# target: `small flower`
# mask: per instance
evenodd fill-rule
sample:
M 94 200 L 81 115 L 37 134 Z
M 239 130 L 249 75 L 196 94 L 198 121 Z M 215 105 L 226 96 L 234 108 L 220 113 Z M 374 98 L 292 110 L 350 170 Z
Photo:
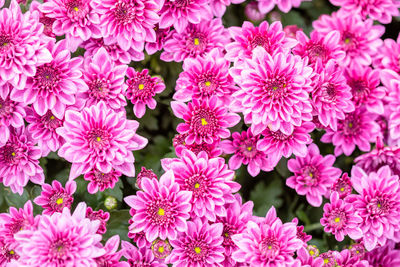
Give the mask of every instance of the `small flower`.
M 304 232 L 304 226 L 302 225 L 298 225 L 299 221 L 298 218 L 295 218 L 291 221 L 296 224 L 297 236 L 297 238 L 303 241 L 303 245 L 307 246 L 307 242 L 311 240 L 312 238 L 312 236 Z M 308 246 L 308 250 L 310 251 L 311 254 L 311 252 Z
M 163 47 L 167 37 L 169 35 L 170 29 L 171 28 L 161 29 L 159 28 L 159 24 L 155 26 L 156 40 L 153 42 L 146 42 L 145 47 L 145 49 L 148 55 L 152 55 L 156 53 L 158 51 L 162 50 Z
M 351 194 L 352 190 L 352 185 L 349 177 L 347 173 L 343 173 L 341 177 L 337 178 L 335 182 L 332 184 L 331 189 L 331 193 L 335 192 L 339 193 L 339 198 L 344 199 L 347 195 Z
M 99 191 L 103 192 L 105 190 L 109 188 L 113 189 L 115 185 L 119 180 L 120 175 L 121 177 L 121 172 L 113 169 L 108 173 L 106 173 L 102 172 L 95 168 L 84 174 L 84 179 L 88 181 L 89 181 L 89 183 L 87 187 L 88 192 L 91 194 L 95 194 Z
M 131 244 L 131 243 L 124 241 L 122 241 L 122 247 L 124 250 L 123 255 L 128 261 L 129 266 L 138 266 L 159 267 L 167 267 L 167 265 L 163 263 L 161 263 L 156 259 L 155 258 L 151 250 L 151 249 L 144 247 L 139 249 Z
M 98 266 L 120 267 L 129 267 L 129 264 L 126 262 L 120 262 L 120 258 L 121 258 L 124 251 L 123 249 L 118 251 L 117 252 L 119 245 L 120 241 L 120 237 L 117 235 L 115 235 L 110 238 L 109 238 L 104 246 L 105 252 L 105 254 L 100 257 L 96 258 L 95 259 L 96 262 Z
M 0 147 L 5 144 L 8 140 L 10 136 L 10 127 L 18 128 L 24 126 L 24 118 L 26 117 L 26 113 L 24 108 L 26 104 L 19 102 L 13 101 L 8 96 L 4 99 L 0 98 Z
M 48 36 L 54 38 L 56 38 L 56 36 L 54 32 L 53 31 L 53 23 L 54 23 L 56 19 L 55 18 L 51 18 L 47 16 L 42 12 L 40 11 L 41 5 L 41 3 L 37 1 L 32 1 L 30 4 L 30 5 L 29 9 L 31 13 L 36 12 L 34 11 L 39 12 L 40 16 L 39 17 L 39 22 L 43 24 L 44 28 L 43 33 Z M 1 3 L 0 5 L 1 7 Z
M 136 182 L 135 184 L 138 189 L 142 189 L 141 184 L 143 178 L 156 179 L 158 178 L 156 174 L 150 169 L 146 169 L 145 167 L 142 167 L 140 172 L 138 174 L 136 178 Z
M 245 8 L 245 13 L 246 17 L 252 21 L 257 22 L 264 20 L 266 13 L 261 12 L 258 6 L 258 2 L 257 1 L 253 1 L 249 3 L 248 3 Z
M 390 242 L 390 243 L 384 246 L 375 249 L 365 254 L 365 259 L 369 262 L 370 266 L 382 266 L 387 267 L 400 265 L 400 250 L 395 248 L 395 246 L 394 242 Z
M 112 210 L 116 208 L 118 203 L 117 204 L 117 200 L 116 198 L 111 196 L 107 196 L 105 200 L 104 199 L 104 203 L 105 207 L 109 210 Z
M 153 251 L 154 256 L 158 259 L 164 259 L 171 254 L 172 250 L 172 248 L 168 240 L 157 239 L 152 243 L 151 248 L 152 252 Z
M 106 233 L 107 229 L 106 226 L 108 221 L 110 217 L 110 215 L 108 212 L 104 212 L 103 210 L 94 211 L 91 207 L 87 207 L 86 214 L 86 218 L 90 219 L 92 221 L 96 221 L 94 220 L 100 221 L 100 223 L 97 233 L 102 235 L 102 234 Z
M 51 215 L 56 212 L 61 212 L 65 207 L 70 208 L 74 200 L 73 195 L 75 192 L 77 187 L 76 182 L 72 181 L 67 182 L 64 189 L 61 184 L 61 183 L 56 180 L 53 180 L 52 185 L 46 184 L 42 184 L 42 190 L 41 195 L 35 198 L 34 203 L 40 206 L 44 209 L 43 214 Z
M 399 74 L 400 74 L 400 33 L 397 38 L 397 40 L 394 40 L 390 38 L 388 38 L 383 41 L 383 46 L 379 47 L 377 55 L 375 56 L 373 64 L 375 68 L 382 69 L 386 69 L 391 70 Z

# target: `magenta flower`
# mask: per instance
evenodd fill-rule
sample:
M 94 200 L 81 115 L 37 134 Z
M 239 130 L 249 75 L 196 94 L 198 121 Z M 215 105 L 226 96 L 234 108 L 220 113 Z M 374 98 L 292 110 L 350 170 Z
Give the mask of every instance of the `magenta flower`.
M 374 59 L 373 65 L 377 68 L 382 69 L 388 69 L 400 74 L 400 64 L 399 60 L 400 56 L 400 33 L 397 38 L 397 40 L 394 40 L 390 38 L 383 40 L 383 44 L 380 48 L 379 46 L 378 52 Z
M 152 243 L 151 248 L 151 249 L 156 259 L 162 260 L 169 256 L 171 254 L 172 248 L 168 240 L 157 239 Z
M 4 145 L 8 140 L 10 136 L 10 127 L 18 128 L 24 126 L 24 118 L 26 117 L 26 113 L 24 108 L 25 104 L 20 102 L 16 102 L 12 100 L 7 96 L 3 100 L 0 95 L 0 147 Z
M 14 263 L 18 260 L 19 256 L 15 251 L 14 248 L 16 246 L 11 245 L 6 243 L 0 239 L 0 265 L 3 266 L 7 266 L 8 263 Z M 0 5 L 1 7 L 1 2 Z
M 296 224 L 296 234 L 297 238 L 301 240 L 303 242 L 303 246 L 307 246 L 307 242 L 311 240 L 312 238 L 312 236 L 307 234 L 308 233 L 304 232 L 304 227 L 303 225 L 299 225 L 299 221 L 298 218 L 293 218 L 292 222 Z
M 107 221 L 109 220 L 110 216 L 111 215 L 107 212 L 105 212 L 102 210 L 94 211 L 91 207 L 87 207 L 86 214 L 86 218 L 90 219 L 92 221 L 96 221 L 94 220 L 100 221 L 100 223 L 97 233 L 102 235 L 102 234 L 106 233 L 107 229 L 106 228 Z
M 297 252 L 297 260 L 300 260 L 301 264 L 301 266 L 319 267 L 324 266 L 324 261 L 322 258 L 313 256 L 315 255 L 315 254 L 314 250 L 310 250 L 306 249 L 305 247 L 301 247 Z M 313 255 L 311 255 L 311 251 L 312 251 Z
M 385 99 L 387 103 L 387 107 L 385 115 L 388 122 L 388 126 L 389 136 L 394 142 L 398 143 L 400 136 L 400 110 L 399 106 L 400 102 L 400 75 L 392 70 L 385 69 L 380 72 L 380 76 L 382 83 L 385 87 L 387 93 L 387 97 Z
M 235 131 L 232 135 L 233 140 L 225 140 L 221 142 L 220 146 L 225 154 L 234 154 L 229 160 L 229 168 L 233 170 L 239 169 L 241 165 L 248 165 L 247 169 L 250 175 L 254 177 L 259 174 L 260 170 L 267 171 L 271 171 L 273 167 L 268 159 L 267 153 L 265 151 L 261 151 L 257 149 L 257 144 L 260 139 L 260 135 L 253 136 L 251 129 L 246 130 L 241 133 Z
M 41 149 L 35 145 L 36 143 L 31 136 L 26 130 L 24 126 L 12 130 L 9 138 L 6 144 L 2 147 L 0 147 L 0 181 L 6 186 L 11 188 L 12 192 L 22 195 L 23 189 L 27 184 L 29 180 L 34 183 L 40 185 L 44 183 L 44 177 L 43 170 L 38 163 L 41 156 Z
M 108 173 L 104 173 L 95 168 L 84 174 L 84 179 L 88 181 L 89 181 L 89 183 L 87 187 L 88 192 L 91 194 L 95 194 L 99 191 L 103 192 L 105 190 L 109 188 L 113 189 L 115 185 L 119 180 L 120 175 L 121 177 L 121 172 L 113 169 L 109 172 Z
M 229 73 L 230 62 L 225 59 L 219 50 L 215 48 L 204 57 L 198 57 L 194 59 L 190 58 L 185 59 L 183 66 L 183 72 L 180 73 L 176 83 L 175 93 L 173 99 L 186 102 L 192 100 L 193 98 L 200 99 L 208 98 L 214 95 L 218 97 L 219 101 L 225 105 L 229 105 L 231 101 L 231 97 L 232 93 L 238 90 L 232 78 Z
M 185 139 L 185 143 L 190 145 L 194 143 L 199 144 L 204 143 L 211 144 L 221 138 L 227 138 L 230 136 L 230 132 L 227 128 L 235 126 L 240 120 L 240 116 L 235 113 L 228 112 L 224 106 L 217 105 L 217 99 L 214 95 L 213 97 L 199 101 L 200 100 L 195 99 L 187 105 L 181 102 L 175 101 L 171 102 L 171 107 L 175 116 L 184 120 L 184 123 L 180 123 L 177 127 L 177 131 L 182 134 L 187 133 L 188 135 Z
M 75 104 L 75 94 L 80 90 L 88 88 L 81 78 L 82 74 L 80 69 L 83 59 L 79 57 L 71 58 L 70 52 L 67 49 L 65 39 L 55 43 L 51 41 L 46 45 L 54 57 L 52 61 L 38 67 L 35 75 L 27 79 L 26 87 L 11 92 L 11 99 L 28 104 L 32 104 L 33 109 L 42 117 L 50 110 L 58 119 L 62 120 L 67 106 Z
M 146 169 L 145 167 L 142 167 L 141 170 L 136 177 L 136 182 L 135 184 L 138 189 L 142 189 L 141 183 L 144 177 L 145 178 L 149 178 L 150 180 L 154 179 L 158 179 L 157 175 L 150 169 Z
M 97 4 L 96 9 L 101 15 L 100 20 L 101 30 L 102 36 L 106 45 L 110 45 L 116 43 L 124 50 L 127 51 L 132 48 L 136 51 L 141 52 L 144 50 L 144 41 L 155 41 L 155 32 L 153 28 L 160 21 L 157 12 L 161 9 L 163 1 L 157 0 L 152 0 L 144 1 L 140 0 L 136 1 L 130 0 L 92 0 Z
M 242 89 L 233 94 L 234 101 L 233 106 L 233 110 L 240 110 L 244 113 L 245 123 L 251 123 L 251 131 L 256 135 L 269 128 L 273 131 L 280 130 L 283 134 L 292 135 L 295 126 L 301 126 L 303 121 L 311 121 L 312 117 L 311 112 L 312 108 L 309 96 L 307 92 L 311 90 L 311 79 L 312 70 L 300 57 L 282 53 L 278 53 L 272 56 L 263 49 L 259 48 L 254 53 L 253 60 L 246 60 L 244 64 L 233 68 L 233 72 L 241 70 L 240 78 L 243 79 L 238 83 Z
M 257 1 L 252 1 L 247 4 L 246 4 L 244 12 L 247 18 L 252 21 L 255 22 L 259 22 L 265 19 L 266 13 L 264 13 L 259 10 L 258 3 Z
M 234 41 L 226 46 L 226 50 L 227 52 L 226 57 L 229 61 L 233 62 L 238 59 L 246 59 L 244 58 L 252 59 L 253 51 L 256 47 L 262 47 L 270 54 L 274 54 L 278 52 L 287 52 L 298 43 L 297 41 L 290 38 L 286 38 L 282 28 L 281 21 L 273 22 L 270 26 L 267 21 L 262 22 L 257 28 L 252 23 L 245 21 L 241 27 L 231 27 L 229 31 Z
M 335 260 L 335 264 L 338 266 L 349 266 L 360 267 L 371 266 L 367 260 L 362 259 L 359 257 L 354 257 L 348 249 L 345 249 L 336 254 Z
M 39 12 L 39 22 L 43 24 L 44 28 L 43 30 L 43 34 L 53 38 L 56 38 L 56 36 L 53 31 L 53 24 L 55 20 L 54 18 L 51 18 L 42 13 L 40 9 L 42 4 L 43 3 L 41 3 L 37 1 L 33 1 L 30 3 L 29 10 L 31 12 Z M 1 7 L 1 3 L 0 5 Z
M 319 122 L 325 127 L 329 127 L 336 132 L 337 128 L 338 120 L 345 120 L 345 114 L 355 110 L 355 106 L 351 100 L 352 98 L 351 88 L 346 82 L 345 76 L 343 74 L 343 69 L 338 66 L 334 60 L 330 60 L 326 65 L 318 64 L 316 67 L 318 73 L 315 77 L 313 83 L 313 90 L 311 94 L 312 98 L 312 102 L 314 109 L 314 114 L 319 116 L 318 117 Z
M 341 171 L 340 169 L 333 167 L 336 158 L 333 155 L 321 156 L 317 145 L 313 144 L 308 146 L 307 156 L 303 157 L 297 157 L 288 161 L 288 169 L 295 174 L 286 180 L 286 185 L 296 190 L 299 195 L 306 195 L 307 200 L 312 206 L 319 207 L 322 202 L 322 196 L 328 192 L 329 192 L 329 188 L 335 180 L 340 177 Z
M 365 254 L 365 259 L 369 262 L 370 266 L 380 266 L 387 267 L 400 265 L 400 250 L 395 248 L 395 242 L 391 242 L 386 245 L 382 247 L 377 248 Z
M 218 157 L 222 154 L 222 150 L 220 147 L 220 142 L 216 141 L 211 144 L 205 143 L 198 144 L 194 143 L 189 145 L 185 143 L 185 140 L 188 135 L 187 133 L 185 134 L 179 134 L 175 136 L 173 140 L 173 144 L 175 149 L 175 154 L 180 158 L 183 153 L 183 151 L 187 149 L 191 151 L 197 155 L 202 151 L 206 152 L 209 158 L 214 158 Z
M 176 1 L 167 0 L 164 4 L 160 12 L 159 11 L 160 17 L 159 28 L 162 29 L 170 28 L 170 26 L 174 26 L 174 27 L 178 33 L 182 33 L 185 29 L 189 23 L 194 24 L 198 24 L 204 21 L 208 21 L 212 19 L 212 11 L 209 5 L 209 1 L 205 0 L 198 0 Z
M 181 33 L 177 30 L 171 31 L 168 36 L 167 36 L 163 46 L 164 50 L 159 58 L 167 62 L 174 61 L 179 62 L 183 61 L 187 58 L 195 58 L 200 56 L 204 56 L 216 47 L 219 51 L 223 51 L 226 45 L 229 44 L 230 40 L 228 32 L 224 27 L 220 18 L 210 20 L 203 20 L 198 24 L 189 24 Z
M 325 143 L 332 143 L 335 147 L 334 153 L 336 157 L 343 153 L 347 156 L 350 156 L 355 149 L 356 144 L 361 151 L 370 151 L 371 148 L 370 143 L 375 141 L 380 129 L 378 124 L 373 120 L 374 116 L 370 113 L 366 112 L 364 108 L 357 108 L 354 112 L 346 114 L 344 120 L 338 121 L 337 131 L 334 131 L 329 128 L 326 129 L 326 133 L 322 136 L 321 141 Z
M 259 6 L 260 11 L 264 13 L 268 13 L 277 5 L 280 10 L 285 13 L 288 13 L 294 6 L 295 8 L 299 7 L 302 1 L 310 1 L 308 0 L 274 0 L 270 1 L 264 0 L 258 0 Z
M 296 224 L 291 222 L 283 224 L 281 220 L 276 217 L 276 212 L 274 207 L 271 207 L 265 218 L 260 224 L 250 221 L 247 224 L 246 230 L 239 234 L 232 236 L 233 242 L 240 248 L 232 254 L 234 260 L 256 266 L 264 267 L 269 266 L 294 266 L 294 260 L 293 256 L 295 251 L 299 249 L 303 246 L 303 242 L 296 237 Z
M 29 124 L 27 128 L 28 132 L 32 135 L 32 137 L 38 141 L 38 145 L 42 151 L 42 156 L 44 157 L 48 155 L 50 151 L 56 152 L 64 142 L 63 138 L 56 133 L 56 129 L 62 126 L 63 122 L 63 119 L 61 120 L 55 117 L 51 112 L 52 111 L 47 111 L 45 115 L 41 116 L 37 114 L 33 108 L 29 107 L 26 110 L 27 115 L 25 118 Z
M 137 233 L 145 230 L 146 238 L 150 243 L 158 237 L 164 240 L 167 238 L 172 241 L 177 238 L 178 232 L 183 232 L 187 230 L 187 224 L 186 220 L 190 218 L 189 214 L 191 207 L 190 201 L 192 196 L 192 192 L 179 190 L 186 190 L 180 187 L 175 181 L 173 172 L 169 171 L 160 177 L 160 181 L 153 179 L 144 178 L 141 183 L 143 190 L 138 192 L 135 196 L 129 196 L 123 199 L 135 212 L 132 225 L 129 228 L 130 232 Z
M 66 42 L 66 48 L 74 52 L 82 42 L 87 40 L 90 38 L 96 38 L 100 37 L 100 21 L 97 7 L 95 5 L 94 1 L 90 0 L 48 0 L 41 5 L 40 9 L 47 17 L 55 19 L 53 26 L 53 31 L 57 36 L 61 36 L 65 34 Z
M 351 180 L 354 188 L 358 194 L 354 194 L 347 196 L 345 201 L 353 205 L 355 210 L 363 220 L 360 226 L 363 233 L 363 241 L 366 248 L 369 251 L 380 245 L 383 246 L 388 242 L 386 241 L 394 238 L 395 232 L 399 231 L 400 225 L 400 188 L 399 177 L 392 174 L 389 167 L 385 166 L 379 169 L 378 172 L 372 172 L 367 175 L 361 168 L 354 166 L 351 173 Z
M 356 62 L 362 65 L 370 65 L 372 62 L 372 58 L 377 54 L 378 48 L 382 45 L 382 41 L 380 38 L 386 29 L 381 25 L 373 25 L 373 19 L 362 20 L 361 17 L 352 13 L 347 13 L 340 9 L 338 12 L 334 12 L 331 16 L 323 15 L 317 20 L 313 22 L 313 28 L 317 31 L 327 34 L 333 30 L 338 30 L 341 35 L 341 40 L 340 44 L 342 48 L 346 53 L 346 56 L 344 60 L 340 62 L 341 65 L 348 66 L 352 62 Z
M 354 207 L 350 204 L 346 202 L 339 198 L 339 194 L 337 192 L 333 192 L 330 197 L 330 203 L 326 203 L 323 208 L 324 210 L 323 218 L 321 218 L 320 222 L 324 227 L 324 231 L 330 233 L 334 234 L 337 241 L 343 241 L 345 235 L 349 235 L 349 237 L 355 240 L 362 238 L 363 234 L 359 226 L 363 221 L 359 215 L 354 211 Z
M 84 109 L 80 112 L 72 110 L 68 110 L 65 115 L 64 125 L 56 130 L 66 141 L 58 151 L 59 156 L 63 157 L 67 160 L 72 163 L 69 179 L 74 179 L 80 175 L 88 172 L 92 169 L 96 168 L 103 173 L 109 173 L 114 169 L 128 176 L 135 176 L 134 161 L 134 157 L 131 150 L 138 150 L 144 147 L 148 140 L 136 134 L 139 123 L 133 120 L 127 120 L 124 113 L 117 113 L 107 107 L 104 102 L 99 102 L 98 104 Z
M 86 204 L 80 203 L 77 207 L 72 215 L 68 208 L 64 208 L 62 213 L 55 213 L 51 216 L 47 215 L 43 215 L 40 219 L 37 228 L 18 232 L 15 237 L 19 245 L 17 252 L 20 256 L 19 260 L 20 264 L 34 267 L 45 266 L 96 266 L 95 258 L 102 256 L 105 252 L 101 245 L 101 235 L 96 234 L 99 225 L 99 221 L 91 221 L 85 217 L 86 209 Z
M 257 142 L 257 150 L 263 151 L 268 154 L 268 156 L 272 163 L 272 166 L 274 166 L 278 163 L 282 156 L 289 158 L 293 154 L 300 157 L 305 157 L 307 153 L 307 145 L 313 142 L 309 133 L 314 130 L 314 124 L 310 122 L 304 122 L 301 127 L 295 127 L 293 133 L 290 135 L 283 134 L 281 131 L 272 131 L 268 128 L 261 134 L 265 137 Z
M 171 253 L 166 259 L 166 262 L 172 264 L 173 267 L 184 266 L 189 266 L 191 267 L 198 266 L 213 267 L 222 266 L 221 263 L 224 259 L 223 252 L 224 254 L 224 249 L 222 245 L 223 241 L 222 235 L 223 231 L 223 227 L 222 223 L 215 223 L 210 225 L 207 221 L 203 222 L 198 217 L 192 221 L 187 222 L 188 228 L 174 240 L 170 240 L 171 244 L 174 248 Z
M 102 255 L 102 256 L 95 259 L 97 266 L 121 267 L 129 267 L 130 265 L 126 262 L 120 262 L 120 258 L 121 258 L 124 251 L 123 249 L 117 251 L 119 246 L 120 241 L 120 237 L 117 235 L 115 235 L 109 238 L 104 246 L 105 254 Z
M 139 249 L 134 246 L 130 243 L 122 240 L 121 244 L 123 251 L 124 249 L 123 255 L 128 261 L 129 266 L 136 266 L 157 267 L 167 267 L 167 265 L 158 261 L 154 256 L 150 248 L 146 248 L 144 247 Z
M 65 188 L 63 188 L 61 183 L 56 180 L 53 180 L 52 184 L 42 184 L 42 190 L 41 195 L 34 199 L 34 203 L 40 206 L 44 209 L 43 214 L 51 215 L 56 212 L 61 212 L 65 207 L 70 209 L 74 199 L 73 194 L 75 193 L 77 186 L 75 181 L 70 181 L 66 183 Z
M 126 98 L 130 100 L 133 105 L 133 109 L 135 116 L 139 118 L 143 117 L 146 111 L 146 106 L 153 110 L 154 110 L 157 104 L 156 100 L 153 97 L 157 94 L 161 93 L 165 89 L 165 85 L 163 81 L 160 77 L 150 77 L 148 69 L 144 69 L 140 72 L 136 72 L 134 68 L 127 68 L 127 76 L 128 78 L 126 82 L 127 89 L 125 93 Z
M 341 177 L 337 178 L 335 182 L 332 185 L 330 189 L 331 191 L 331 195 L 333 192 L 337 192 L 339 194 L 339 198 L 344 199 L 347 195 L 351 194 L 352 190 L 352 186 L 350 178 L 347 173 L 343 173 Z
M 156 53 L 158 51 L 162 50 L 163 47 L 166 39 L 169 34 L 170 30 L 170 28 L 162 29 L 159 28 L 159 24 L 155 26 L 156 40 L 153 42 L 146 42 L 145 47 L 147 54 L 152 55 Z

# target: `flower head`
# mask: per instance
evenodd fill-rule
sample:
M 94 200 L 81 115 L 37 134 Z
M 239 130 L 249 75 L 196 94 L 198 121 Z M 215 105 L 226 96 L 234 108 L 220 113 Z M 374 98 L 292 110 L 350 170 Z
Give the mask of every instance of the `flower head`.
M 94 220 L 100 221 L 100 223 L 97 233 L 102 235 L 102 234 L 106 233 L 107 229 L 106 228 L 107 221 L 109 220 L 110 216 L 111 215 L 107 212 L 105 212 L 102 210 L 94 211 L 91 207 L 87 207 L 86 214 L 86 218 L 90 219 L 92 221 L 96 221 Z
M 156 179 L 158 178 L 156 174 L 150 169 L 146 169 L 145 167 L 142 167 L 140 172 L 138 174 L 136 178 L 136 182 L 135 184 L 138 189 L 142 189 L 141 183 L 143 179 L 143 178 Z
M 47 184 L 42 184 L 42 190 L 41 195 L 35 198 L 34 203 L 40 206 L 44 209 L 43 214 L 51 215 L 56 212 L 62 212 L 64 207 L 71 208 L 74 199 L 73 196 L 76 190 L 77 186 L 75 181 L 70 181 L 66 183 L 65 188 L 62 187 L 61 183 L 56 180 L 54 180 L 51 185 Z
M 167 267 L 167 265 L 158 261 L 154 256 L 151 250 L 151 249 L 144 247 L 139 249 L 131 244 L 131 243 L 124 241 L 122 241 L 123 255 L 128 261 L 129 266 L 136 266 L 157 267 Z
M 342 199 L 344 199 L 347 195 L 351 194 L 352 190 L 352 185 L 350 179 L 350 178 L 347 173 L 343 173 L 341 177 L 337 178 L 336 181 L 334 181 L 330 189 L 331 191 L 331 195 L 334 191 L 335 192 L 339 193 L 339 197 Z
M 18 128 L 24 126 L 24 117 L 26 117 L 26 113 L 24 108 L 25 104 L 20 102 L 12 101 L 7 95 L 5 99 L 0 98 L 0 147 L 5 144 L 8 140 L 10 136 L 10 127 Z
M 94 194 L 98 192 L 99 191 L 103 191 L 106 189 L 110 188 L 112 189 L 119 180 L 120 175 L 121 177 L 121 172 L 113 169 L 109 172 L 108 173 L 104 173 L 95 168 L 84 174 L 84 179 L 88 181 L 89 181 L 89 183 L 87 189 L 90 194 Z
M 383 40 L 383 44 L 380 48 L 379 46 L 378 52 L 374 59 L 373 65 L 377 68 L 382 69 L 388 69 L 400 74 L 400 61 L 399 63 L 400 55 L 400 33 L 397 38 L 397 40 L 394 40 L 390 38 Z
M 122 267 L 129 267 L 129 264 L 126 262 L 120 262 L 120 258 L 121 258 L 124 251 L 123 249 L 117 251 L 119 246 L 120 240 L 120 239 L 119 235 L 115 235 L 109 238 L 104 246 L 105 252 L 102 256 L 95 259 L 96 262 L 98 266 Z

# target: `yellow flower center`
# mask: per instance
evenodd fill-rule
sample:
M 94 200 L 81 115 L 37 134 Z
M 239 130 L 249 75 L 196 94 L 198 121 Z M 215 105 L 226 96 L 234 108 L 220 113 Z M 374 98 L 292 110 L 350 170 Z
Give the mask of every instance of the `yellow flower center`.
M 194 248 L 194 249 L 197 254 L 200 254 L 201 252 L 201 248 L 197 247 Z
M 312 250 L 310 250 L 309 253 L 310 255 L 314 255 L 316 253 Z
M 98 142 L 102 141 L 101 140 L 101 137 L 97 137 L 96 140 Z
M 73 11 L 77 11 L 75 12 L 79 11 L 79 8 L 77 7 L 72 8 L 75 10 Z
M 12 249 L 9 253 L 9 254 L 14 255 L 15 253 Z
M 164 247 L 162 246 L 161 245 L 158 249 L 159 254 L 160 253 L 163 253 L 164 251 Z
M 377 205 L 378 208 L 381 208 L 381 204 L 379 202 Z
M 343 192 L 345 190 L 342 186 L 342 188 L 340 188 L 340 191 Z
M 45 76 L 46 79 L 50 79 L 50 76 L 48 75 Z
M 57 204 L 59 205 L 63 203 L 63 199 L 62 198 L 58 198 L 56 201 Z
M 252 151 L 252 147 L 250 146 L 251 147 L 247 147 L 248 152 L 249 151 Z
M 349 44 L 351 40 L 350 38 L 346 38 L 345 41 L 346 44 Z
M 56 118 L 53 116 L 51 116 L 50 119 L 53 120 Z
M 164 216 L 165 214 L 165 210 L 163 208 L 159 208 L 158 213 L 159 216 Z
M 272 247 L 270 244 L 268 247 L 269 250 L 273 248 Z
M 139 84 L 138 87 L 139 90 L 143 90 L 144 88 L 144 84 Z
M 229 237 L 229 234 L 227 233 L 223 234 L 226 236 L 224 237 Z
M 333 220 L 337 223 L 340 222 L 340 218 L 338 217 L 337 217 Z
M 194 45 L 196 45 L 196 46 L 200 44 L 200 42 L 198 38 L 194 38 Z
M 11 155 L 14 156 L 17 154 L 14 152 L 12 152 Z
M 208 123 L 205 118 L 201 118 L 201 122 L 202 126 L 206 126 Z
M 329 259 L 324 259 L 324 264 L 325 264 L 329 263 Z
M 279 87 L 275 86 L 274 85 L 273 90 L 277 90 L 278 88 Z
M 353 127 L 353 123 L 349 122 L 348 125 L 349 128 L 352 128 Z
M 206 81 L 205 84 L 208 88 L 211 84 L 211 82 L 210 81 Z
M 199 185 L 201 184 L 197 183 L 193 186 L 197 189 L 201 186 Z

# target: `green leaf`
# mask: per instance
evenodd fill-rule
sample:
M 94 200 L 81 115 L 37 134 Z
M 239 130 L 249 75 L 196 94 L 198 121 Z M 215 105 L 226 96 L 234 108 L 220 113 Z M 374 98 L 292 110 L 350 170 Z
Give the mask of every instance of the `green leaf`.
M 6 202 L 9 207 L 22 208 L 24 205 L 29 199 L 29 193 L 25 189 L 21 197 L 19 194 L 17 194 L 13 193 L 10 188 L 5 187 L 3 193 L 4 191 L 4 197 Z
M 131 219 L 131 217 L 128 209 L 124 209 L 122 210 L 111 211 L 110 214 L 110 218 L 107 224 L 107 232 L 103 235 L 103 239 L 106 240 L 114 235 L 119 235 L 122 240 L 130 241 L 129 240 L 128 236 L 127 238 L 129 223 L 129 219 Z
M 123 193 L 122 191 L 123 185 L 120 179 L 115 185 L 116 186 L 112 189 L 106 189 L 104 192 L 104 194 L 108 196 L 112 196 L 116 198 L 117 200 L 121 202 L 123 197 Z
M 267 185 L 263 182 L 258 183 L 255 188 L 250 194 L 250 198 L 254 203 L 254 208 L 256 216 L 265 216 L 268 210 L 273 206 L 277 209 L 282 206 L 283 202 L 280 196 L 282 193 L 282 182 L 280 178 L 275 176 L 271 182 Z

